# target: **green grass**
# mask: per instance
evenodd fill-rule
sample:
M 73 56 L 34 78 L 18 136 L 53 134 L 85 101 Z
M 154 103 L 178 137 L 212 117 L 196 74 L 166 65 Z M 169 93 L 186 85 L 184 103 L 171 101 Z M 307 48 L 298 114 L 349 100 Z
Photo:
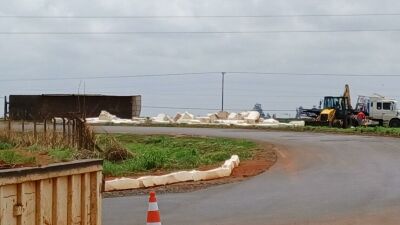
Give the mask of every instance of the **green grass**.
M 13 144 L 6 142 L 0 140 L 0 150 L 5 150 L 13 148 L 14 146 Z
M 73 158 L 75 151 L 71 149 L 67 148 L 54 148 L 48 150 L 48 155 L 50 155 L 54 160 L 59 161 L 65 162 L 66 161 L 71 161 Z
M 400 137 L 400 128 L 380 127 L 381 126 L 369 127 L 358 127 L 345 129 L 332 127 L 317 127 L 313 126 L 297 127 L 287 127 L 273 128 L 265 127 L 249 126 L 247 127 L 231 125 L 229 126 L 216 124 L 212 125 L 182 124 L 143 124 L 136 126 L 145 127 L 184 127 L 207 128 L 234 129 L 245 129 L 273 131 L 287 131 L 304 132 L 327 133 L 355 134 L 360 135 L 388 136 L 393 137 Z
M 223 138 L 197 137 L 182 136 L 178 137 L 173 136 L 159 135 L 146 136 L 142 135 L 115 135 L 116 139 L 127 149 L 133 153 L 134 157 L 117 163 L 105 160 L 103 172 L 107 175 L 118 176 L 131 174 L 137 172 L 141 172 L 159 170 L 170 171 L 177 170 L 198 168 L 199 166 L 219 164 L 228 159 L 234 154 L 238 154 L 241 159 L 247 159 L 251 158 L 254 151 L 258 145 L 252 141 Z
M 35 158 L 33 157 L 27 157 L 20 154 L 13 150 L 1 150 L 0 153 L 0 161 L 4 162 L 8 164 L 30 164 L 35 162 Z
M 355 134 L 363 134 L 370 135 L 387 136 L 400 137 L 400 128 L 378 127 L 379 126 L 373 127 L 359 127 L 343 129 L 341 128 L 325 127 L 321 127 L 305 126 L 307 127 L 289 128 L 289 130 L 298 131 L 318 132 L 331 133 Z

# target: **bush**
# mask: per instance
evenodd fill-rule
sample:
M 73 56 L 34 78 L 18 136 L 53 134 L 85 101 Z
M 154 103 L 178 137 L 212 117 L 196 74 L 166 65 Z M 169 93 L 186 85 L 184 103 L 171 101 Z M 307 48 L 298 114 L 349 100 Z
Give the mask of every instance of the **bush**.
M 102 152 L 103 158 L 109 161 L 114 162 L 119 162 L 134 157 L 133 153 L 129 151 L 116 140 L 115 137 L 111 136 L 100 135 L 99 137 L 98 135 L 96 142 L 97 144 L 100 148 Z

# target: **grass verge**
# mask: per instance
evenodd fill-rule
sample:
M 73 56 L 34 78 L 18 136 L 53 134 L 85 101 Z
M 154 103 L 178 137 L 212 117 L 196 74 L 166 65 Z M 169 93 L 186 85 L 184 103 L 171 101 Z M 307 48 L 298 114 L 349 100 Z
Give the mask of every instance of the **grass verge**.
M 24 164 L 30 164 L 35 163 L 35 158 L 33 157 L 29 157 L 22 154 L 13 150 L 0 150 L 0 162 L 7 164 L 13 165 Z
M 104 168 L 103 172 L 107 175 L 116 176 L 127 175 L 131 175 L 138 172 L 155 171 L 159 170 L 168 171 L 198 168 L 204 166 L 220 164 L 234 154 L 237 154 L 243 160 L 251 158 L 258 146 L 256 143 L 250 141 L 224 138 L 203 137 L 181 136 L 153 135 L 149 136 L 141 135 L 129 135 L 121 134 L 114 136 L 124 147 L 132 153 L 133 157 L 118 162 L 114 162 L 107 160 L 104 161 Z
M 325 133 L 330 133 L 349 134 L 370 135 L 383 136 L 400 137 L 400 128 L 378 127 L 357 127 L 344 129 L 340 128 L 326 127 L 322 127 L 304 126 L 306 127 L 289 128 L 289 130 L 298 131 L 318 132 Z
M 277 127 L 273 128 L 269 127 L 245 126 L 228 125 L 230 126 L 216 124 L 212 125 L 194 124 L 142 124 L 138 125 L 133 126 L 148 127 L 170 127 L 193 128 L 209 128 L 232 129 L 250 129 L 254 130 L 277 131 L 284 131 L 303 132 L 326 133 L 348 134 L 361 135 L 377 136 L 396 137 L 400 137 L 400 128 L 381 127 L 377 126 L 373 127 L 357 127 L 345 129 L 332 127 L 317 127 L 313 126 L 297 127 Z M 101 125 L 114 126 L 131 126 L 133 125 L 107 124 L 103 124 Z M 99 124 L 94 126 L 100 126 Z

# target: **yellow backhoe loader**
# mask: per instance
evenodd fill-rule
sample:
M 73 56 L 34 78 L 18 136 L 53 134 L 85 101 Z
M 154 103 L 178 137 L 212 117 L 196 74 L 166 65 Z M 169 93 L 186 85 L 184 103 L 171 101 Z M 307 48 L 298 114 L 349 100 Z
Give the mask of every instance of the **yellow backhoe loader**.
M 352 125 L 353 115 L 353 111 L 350 100 L 350 92 L 349 85 L 345 84 L 345 90 L 343 96 L 336 97 L 330 96 L 324 96 L 323 109 L 318 113 L 317 111 L 317 116 L 314 120 L 306 121 L 306 125 L 319 126 L 333 126 L 347 128 Z

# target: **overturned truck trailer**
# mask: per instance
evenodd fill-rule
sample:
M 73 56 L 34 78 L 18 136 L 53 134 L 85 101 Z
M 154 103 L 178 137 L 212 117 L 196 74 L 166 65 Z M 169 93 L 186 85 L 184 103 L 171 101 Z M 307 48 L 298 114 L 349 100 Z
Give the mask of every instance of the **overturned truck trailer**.
M 34 120 L 45 119 L 55 117 L 62 117 L 69 114 L 80 114 L 86 117 L 97 117 L 103 109 L 105 110 L 119 117 L 119 118 L 130 119 L 133 117 L 139 117 L 141 110 L 141 96 L 118 96 L 96 95 L 77 95 L 73 94 L 69 95 L 61 94 L 51 94 L 53 95 L 44 94 L 42 95 L 9 95 L 8 112 L 8 117 L 12 120 Z

